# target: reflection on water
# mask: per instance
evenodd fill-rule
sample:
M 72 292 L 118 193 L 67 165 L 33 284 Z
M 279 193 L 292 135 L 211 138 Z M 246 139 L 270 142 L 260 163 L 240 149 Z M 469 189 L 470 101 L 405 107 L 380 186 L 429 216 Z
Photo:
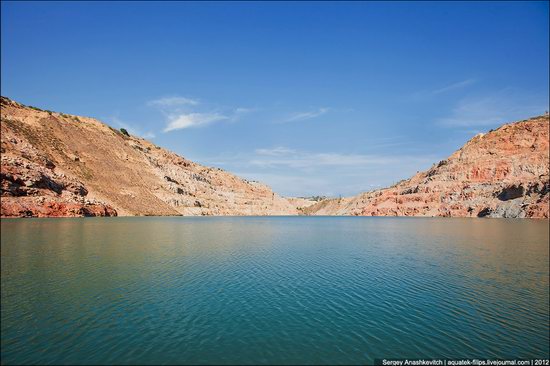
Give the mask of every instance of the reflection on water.
M 128 218 L 2 220 L 1 268 L 1 363 L 314 363 L 368 363 L 379 357 L 432 357 L 549 358 L 549 233 L 547 221 L 471 219 L 283 217 L 259 218 L 156 218 Z

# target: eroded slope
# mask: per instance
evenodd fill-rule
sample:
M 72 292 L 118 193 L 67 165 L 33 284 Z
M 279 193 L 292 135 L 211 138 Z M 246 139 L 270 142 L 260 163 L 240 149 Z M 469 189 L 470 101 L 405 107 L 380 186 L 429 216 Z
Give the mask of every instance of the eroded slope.
M 448 158 L 436 164 L 429 170 L 418 174 L 391 187 L 364 193 L 350 198 L 327 200 L 305 209 L 306 213 L 317 215 L 413 216 L 496 217 L 521 217 L 548 218 L 549 202 L 549 119 L 547 115 L 523 121 L 507 124 L 485 134 L 478 134 Z
M 2 203 L 2 217 L 35 216 L 132 215 L 291 215 L 299 213 L 295 204 L 276 194 L 266 185 L 245 180 L 219 169 L 204 167 L 137 137 L 127 136 L 95 119 L 41 110 L 23 105 L 3 97 L 1 101 Z

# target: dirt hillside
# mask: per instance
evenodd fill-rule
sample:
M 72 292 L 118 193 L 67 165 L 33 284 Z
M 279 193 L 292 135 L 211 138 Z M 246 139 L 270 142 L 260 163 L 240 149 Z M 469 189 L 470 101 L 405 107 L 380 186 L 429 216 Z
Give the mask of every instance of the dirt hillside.
M 2 186 L 1 213 L 3 217 L 48 216 L 172 215 L 295 215 L 301 212 L 296 208 L 309 203 L 280 197 L 264 184 L 245 180 L 220 169 L 206 167 L 188 160 L 138 137 L 128 136 L 95 119 L 42 110 L 20 104 L 2 96 L 1 103 L 1 169 Z
M 126 135 L 95 119 L 42 110 L 23 105 L 2 96 L 1 106 L 1 217 L 98 216 L 127 215 L 298 215 L 433 216 L 478 217 L 549 218 L 549 115 L 508 124 L 484 134 L 477 135 L 448 158 L 420 173 L 391 187 L 340 199 L 325 199 L 316 203 L 308 199 L 280 197 L 265 185 L 243 179 L 217 168 L 211 168 L 195 163 L 140 138 Z

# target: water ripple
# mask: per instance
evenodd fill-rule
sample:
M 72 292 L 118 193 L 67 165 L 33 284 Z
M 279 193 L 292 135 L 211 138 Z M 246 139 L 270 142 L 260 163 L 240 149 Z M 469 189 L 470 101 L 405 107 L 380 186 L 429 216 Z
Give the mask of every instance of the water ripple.
M 549 358 L 548 226 L 538 221 L 381 218 L 280 218 L 121 218 L 2 221 L 2 343 L 1 364 L 21 364 L 367 364 L 380 357 L 442 357 Z

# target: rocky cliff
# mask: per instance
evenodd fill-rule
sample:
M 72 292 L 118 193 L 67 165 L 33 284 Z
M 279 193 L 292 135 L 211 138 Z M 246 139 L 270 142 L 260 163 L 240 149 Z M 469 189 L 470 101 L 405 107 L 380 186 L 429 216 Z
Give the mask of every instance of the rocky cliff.
M 297 208 L 308 203 L 303 200 L 289 200 L 278 195 L 265 185 L 243 179 L 219 169 L 202 166 L 159 147 L 143 139 L 126 135 L 102 123 L 96 119 L 42 110 L 20 104 L 7 98 L 1 97 L 1 217 L 90 216 L 137 215 L 291 215 L 301 213 Z
M 410 216 L 497 217 L 520 218 L 526 217 L 541 218 L 549 218 L 549 117 L 547 115 L 504 125 L 485 134 L 478 134 L 448 158 L 432 166 L 428 171 L 422 172 L 389 188 L 368 192 L 349 198 L 326 200 L 304 209 L 305 213 L 316 215 Z
M 49 111 L 23 105 L 2 96 L 1 101 L 1 217 L 16 217 L 151 215 L 294 215 L 299 214 L 322 215 L 409 216 L 496 217 L 522 217 L 549 218 L 549 119 L 547 115 L 504 125 L 485 134 L 479 134 L 448 158 L 420 173 L 391 187 L 340 199 L 325 199 L 316 203 L 311 200 L 280 197 L 265 185 L 243 179 L 217 168 L 209 168 L 195 163 L 137 137 L 127 135 L 95 119 Z

